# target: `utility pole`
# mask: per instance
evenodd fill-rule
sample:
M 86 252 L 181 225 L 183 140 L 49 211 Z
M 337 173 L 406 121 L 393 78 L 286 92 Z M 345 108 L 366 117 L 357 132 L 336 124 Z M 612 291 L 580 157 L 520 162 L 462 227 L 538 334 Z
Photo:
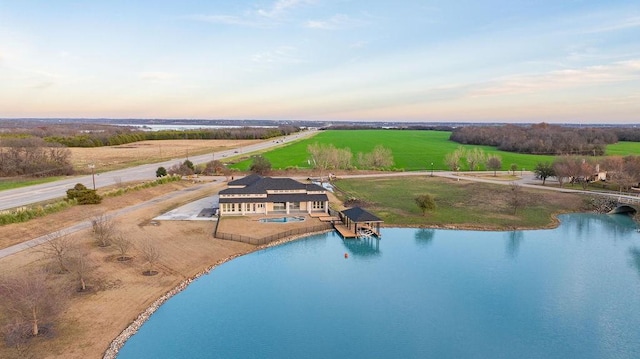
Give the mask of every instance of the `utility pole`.
M 95 164 L 91 163 L 93 164 L 89 164 L 88 166 L 91 170 L 92 178 L 93 188 L 94 192 L 96 190 L 95 179 L 95 174 L 94 167 L 95 169 Z

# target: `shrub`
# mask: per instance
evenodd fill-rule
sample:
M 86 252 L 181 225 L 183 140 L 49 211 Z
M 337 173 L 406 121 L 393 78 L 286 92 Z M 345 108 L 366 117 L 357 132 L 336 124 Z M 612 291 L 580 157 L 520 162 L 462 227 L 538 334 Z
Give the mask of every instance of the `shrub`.
M 162 167 L 158 167 L 158 169 L 156 171 L 156 177 L 162 177 L 167 176 L 167 172 L 166 168 Z

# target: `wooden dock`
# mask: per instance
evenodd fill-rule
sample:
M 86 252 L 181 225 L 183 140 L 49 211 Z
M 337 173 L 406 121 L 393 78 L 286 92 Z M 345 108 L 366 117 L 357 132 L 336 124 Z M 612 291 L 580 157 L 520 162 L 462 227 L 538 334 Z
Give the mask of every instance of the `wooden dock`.
M 334 227 L 340 234 L 343 238 L 357 238 L 357 234 L 353 232 L 353 231 L 342 224 L 334 223 Z

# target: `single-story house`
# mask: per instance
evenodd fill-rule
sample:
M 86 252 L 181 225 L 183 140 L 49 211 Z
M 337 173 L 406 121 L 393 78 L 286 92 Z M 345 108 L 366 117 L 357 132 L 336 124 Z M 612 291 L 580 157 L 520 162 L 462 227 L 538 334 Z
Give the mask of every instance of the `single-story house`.
M 220 215 L 275 214 L 328 213 L 329 203 L 325 188 L 319 185 L 302 183 L 289 178 L 279 178 L 265 177 L 253 174 L 228 183 L 228 188 L 219 192 Z

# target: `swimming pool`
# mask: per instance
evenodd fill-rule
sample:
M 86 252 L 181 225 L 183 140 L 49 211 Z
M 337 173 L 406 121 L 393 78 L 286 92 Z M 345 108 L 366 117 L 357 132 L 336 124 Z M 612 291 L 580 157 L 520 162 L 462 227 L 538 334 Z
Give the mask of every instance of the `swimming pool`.
M 297 222 L 301 222 L 305 220 L 305 216 L 296 216 L 298 217 L 290 216 L 284 216 L 286 217 L 267 218 L 263 218 L 259 219 L 260 222 L 267 223 L 278 223 Z

